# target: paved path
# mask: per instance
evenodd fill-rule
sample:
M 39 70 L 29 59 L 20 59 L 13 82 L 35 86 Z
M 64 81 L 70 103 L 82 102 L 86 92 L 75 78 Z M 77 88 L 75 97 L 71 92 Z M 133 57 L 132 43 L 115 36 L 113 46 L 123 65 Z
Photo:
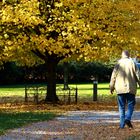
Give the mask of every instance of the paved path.
M 112 111 L 69 111 L 62 116 L 58 117 L 54 120 L 42 122 L 34 123 L 32 125 L 28 125 L 22 128 L 11 130 L 8 131 L 6 135 L 0 136 L 0 140 L 100 140 L 118 140 L 117 136 L 113 136 L 114 130 L 113 126 L 118 125 L 119 120 L 119 116 L 118 112 Z M 133 117 L 133 121 L 136 122 L 140 122 L 140 111 L 135 111 Z M 111 134 L 108 126 L 112 126 L 111 130 L 113 131 Z M 93 135 L 95 131 L 96 130 L 100 128 L 101 130 L 96 131 L 96 135 L 93 136 Z M 103 126 L 107 126 L 106 127 L 109 132 L 105 132 L 105 127 Z M 105 136 L 109 136 L 109 139 L 108 137 L 106 138 Z M 101 135 L 100 137 L 98 136 Z
M 74 121 L 82 123 L 88 123 L 92 122 L 96 123 L 100 123 L 102 122 L 103 124 L 106 123 L 104 124 L 109 123 L 118 123 L 119 121 L 119 113 L 116 111 L 71 111 L 67 112 L 64 116 L 58 117 L 56 118 L 59 120 L 67 121 L 68 120 Z M 133 115 L 133 122 L 140 122 L 140 111 L 135 111 Z

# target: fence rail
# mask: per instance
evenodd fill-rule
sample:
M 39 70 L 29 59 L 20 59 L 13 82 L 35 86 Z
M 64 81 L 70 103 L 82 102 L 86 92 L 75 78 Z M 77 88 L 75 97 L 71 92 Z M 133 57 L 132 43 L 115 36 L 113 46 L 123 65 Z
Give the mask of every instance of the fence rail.
M 27 86 L 26 84 L 25 89 L 25 102 L 27 102 L 31 101 L 31 100 L 37 104 L 38 104 L 41 99 L 44 99 L 47 93 L 47 86 L 42 87 L 40 86 Z M 56 93 L 60 101 L 61 101 L 65 103 L 69 104 L 73 102 L 77 103 L 78 99 L 78 90 L 77 88 L 78 87 L 74 88 L 73 87 L 65 89 L 60 87 L 57 87 L 56 89 Z

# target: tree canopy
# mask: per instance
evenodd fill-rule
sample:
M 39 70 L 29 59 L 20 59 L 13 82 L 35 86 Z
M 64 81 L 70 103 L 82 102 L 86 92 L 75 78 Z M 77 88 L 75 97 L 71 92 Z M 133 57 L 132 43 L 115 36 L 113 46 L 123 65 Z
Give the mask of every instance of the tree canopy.
M 42 63 L 46 63 L 46 67 L 48 70 L 48 95 L 55 93 L 55 70 L 57 65 L 61 60 L 68 59 L 74 59 L 78 60 L 82 59 L 86 61 L 101 60 L 109 60 L 119 55 L 122 50 L 126 49 L 131 50 L 134 55 L 140 52 L 140 0 L 70 0 L 7 0 L 3 0 L 0 4 L 0 62 L 10 61 L 14 61 L 21 64 L 26 65 L 33 65 Z M 54 88 L 54 91 L 50 90 Z M 51 88 L 49 91 L 49 87 Z
M 49 56 L 58 57 L 56 58 L 60 60 L 65 58 L 74 56 L 74 58 L 89 60 L 102 59 L 109 59 L 110 56 L 117 54 L 121 51 L 119 50 L 127 49 L 135 51 L 139 51 L 140 37 L 140 21 L 139 14 L 140 4 L 139 0 L 124 0 L 126 1 L 118 0 L 93 0 L 95 1 L 87 0 L 70 0 L 72 1 L 64 0 L 57 1 L 51 0 L 52 1 L 40 0 L 14 0 L 10 1 L 11 0 L 1 3 L 0 18 L 1 19 L 0 26 L 0 31 L 1 33 L 0 38 L 1 56 L 1 60 L 12 60 L 24 63 L 33 64 L 44 61 Z

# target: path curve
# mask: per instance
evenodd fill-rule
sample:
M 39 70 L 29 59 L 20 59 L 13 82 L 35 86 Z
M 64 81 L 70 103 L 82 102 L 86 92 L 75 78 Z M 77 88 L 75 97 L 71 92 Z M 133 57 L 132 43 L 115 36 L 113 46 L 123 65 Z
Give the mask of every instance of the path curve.
M 118 112 L 114 111 L 69 111 L 62 116 L 55 118 L 54 120 L 35 123 L 28 125 L 18 129 L 10 130 L 4 135 L 0 136 L 0 140 L 100 140 L 117 140 L 119 136 L 119 140 L 123 139 L 124 137 L 124 132 L 117 129 L 119 122 L 119 116 Z M 135 111 L 133 117 L 133 122 L 136 127 L 135 126 L 135 133 L 140 132 L 140 125 L 136 125 L 136 124 L 140 124 L 140 111 Z M 126 129 L 125 128 L 125 132 L 127 136 L 130 134 L 130 130 Z M 122 139 L 120 136 L 122 133 Z

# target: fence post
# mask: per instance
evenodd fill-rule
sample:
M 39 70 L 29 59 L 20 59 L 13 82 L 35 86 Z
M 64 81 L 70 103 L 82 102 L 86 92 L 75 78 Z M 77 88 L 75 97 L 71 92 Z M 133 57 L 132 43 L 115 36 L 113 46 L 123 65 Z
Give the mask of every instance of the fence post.
M 25 102 L 28 102 L 28 94 L 27 96 L 28 92 L 28 88 L 25 84 Z
M 78 97 L 78 90 L 77 85 L 76 85 L 75 97 L 75 101 L 77 105 Z
M 70 104 L 71 100 L 71 90 L 70 92 L 71 89 L 69 87 L 68 99 L 68 104 Z
M 93 101 L 97 101 L 97 87 L 98 81 L 93 81 Z
M 34 96 L 34 100 L 35 104 L 38 104 L 38 87 L 36 87 Z

